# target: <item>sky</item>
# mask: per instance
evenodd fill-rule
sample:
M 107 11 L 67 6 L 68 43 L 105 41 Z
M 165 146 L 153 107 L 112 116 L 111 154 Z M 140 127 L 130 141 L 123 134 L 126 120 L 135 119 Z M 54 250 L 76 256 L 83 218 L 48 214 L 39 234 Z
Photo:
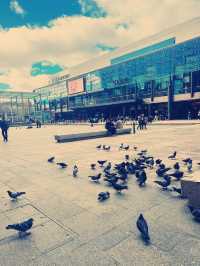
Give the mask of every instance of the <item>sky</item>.
M 200 0 L 88 0 L 59 0 L 55 1 L 49 0 L 0 0 L 0 90 L 23 91 L 32 91 L 33 89 L 47 85 L 52 75 L 66 73 L 68 68 L 115 49 L 161 31 L 164 29 L 199 16 L 200 10 Z

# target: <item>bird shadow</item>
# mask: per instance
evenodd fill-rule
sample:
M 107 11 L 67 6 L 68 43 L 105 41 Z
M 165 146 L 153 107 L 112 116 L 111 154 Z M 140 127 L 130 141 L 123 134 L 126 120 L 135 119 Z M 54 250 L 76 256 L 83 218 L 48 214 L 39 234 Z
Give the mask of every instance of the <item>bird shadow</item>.
M 31 232 L 29 232 L 25 234 L 17 234 L 6 237 L 0 240 L 0 245 L 8 244 L 12 242 L 19 241 L 29 240 L 31 238 L 29 237 L 31 234 Z

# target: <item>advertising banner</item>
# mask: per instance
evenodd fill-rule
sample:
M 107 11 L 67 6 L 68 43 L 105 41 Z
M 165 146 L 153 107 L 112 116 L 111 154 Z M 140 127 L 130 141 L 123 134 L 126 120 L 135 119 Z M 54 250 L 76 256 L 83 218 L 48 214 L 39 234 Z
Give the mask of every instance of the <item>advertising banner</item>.
M 83 78 L 81 78 L 77 79 L 68 81 L 68 91 L 69 95 L 70 95 L 82 92 L 84 91 L 84 83 Z

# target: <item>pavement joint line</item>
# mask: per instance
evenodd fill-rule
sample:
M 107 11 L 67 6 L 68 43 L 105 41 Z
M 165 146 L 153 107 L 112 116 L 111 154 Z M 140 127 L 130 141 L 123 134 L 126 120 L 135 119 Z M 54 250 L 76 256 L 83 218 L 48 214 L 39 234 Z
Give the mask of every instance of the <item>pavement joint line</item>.
M 54 246 L 54 247 L 47 249 L 44 251 L 40 252 L 40 255 L 36 256 L 35 258 L 30 260 L 31 261 L 33 261 L 45 255 L 46 255 L 51 252 L 55 250 L 64 246 L 70 242 L 71 242 L 75 239 L 73 238 L 72 237 L 70 241 L 66 241 L 66 240 L 59 244 Z
M 34 208 L 35 207 L 30 204 L 31 203 L 26 203 L 24 204 L 19 206 L 13 207 L 9 209 L 1 211 L 2 214 L 6 214 L 7 212 L 11 212 L 11 211 L 15 210 L 28 206 L 30 206 Z
M 79 236 L 79 234 L 71 229 L 72 228 L 66 227 L 61 223 L 60 223 L 55 219 L 52 218 L 48 215 L 44 213 L 44 211 L 39 208 L 35 206 L 31 203 L 30 205 L 42 214 L 48 218 L 48 219 L 56 224 L 61 228 L 66 231 L 71 231 L 71 233 L 77 236 Z

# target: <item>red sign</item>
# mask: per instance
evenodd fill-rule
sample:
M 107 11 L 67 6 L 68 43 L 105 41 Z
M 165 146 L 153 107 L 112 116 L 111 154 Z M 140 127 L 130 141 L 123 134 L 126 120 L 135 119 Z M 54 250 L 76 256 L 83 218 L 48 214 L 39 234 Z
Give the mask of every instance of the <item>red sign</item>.
M 79 93 L 84 91 L 84 85 L 83 78 L 79 78 L 79 79 L 68 81 L 68 91 L 69 95 Z

